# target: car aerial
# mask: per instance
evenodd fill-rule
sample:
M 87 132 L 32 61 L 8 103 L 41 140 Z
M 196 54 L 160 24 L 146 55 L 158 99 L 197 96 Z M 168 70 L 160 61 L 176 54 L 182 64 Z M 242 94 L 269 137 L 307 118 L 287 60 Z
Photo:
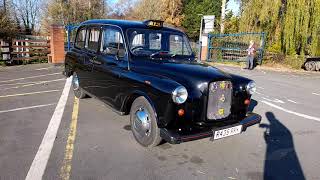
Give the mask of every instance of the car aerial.
M 88 95 L 99 99 L 120 115 L 130 115 L 131 130 L 137 142 L 146 147 L 155 147 L 163 140 L 172 144 L 176 144 L 188 141 L 209 137 L 214 140 L 241 133 L 250 126 L 260 123 L 262 116 L 248 111 L 251 98 L 256 89 L 255 82 L 247 78 L 227 73 L 205 63 L 197 61 L 191 48 L 187 37 L 182 31 L 164 26 L 162 21 L 147 20 L 142 22 L 138 21 L 112 20 L 88 20 L 79 25 L 75 39 L 74 47 L 66 54 L 65 67 L 65 74 L 69 76 L 73 75 L 72 85 L 75 96 L 81 99 Z

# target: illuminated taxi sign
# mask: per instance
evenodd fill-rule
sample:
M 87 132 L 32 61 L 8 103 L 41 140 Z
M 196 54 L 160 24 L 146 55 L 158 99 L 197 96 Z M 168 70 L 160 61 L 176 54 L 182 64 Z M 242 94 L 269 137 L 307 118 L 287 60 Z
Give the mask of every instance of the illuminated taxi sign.
M 145 21 L 145 24 L 149 27 L 159 28 L 163 27 L 163 21 L 155 20 L 149 20 Z

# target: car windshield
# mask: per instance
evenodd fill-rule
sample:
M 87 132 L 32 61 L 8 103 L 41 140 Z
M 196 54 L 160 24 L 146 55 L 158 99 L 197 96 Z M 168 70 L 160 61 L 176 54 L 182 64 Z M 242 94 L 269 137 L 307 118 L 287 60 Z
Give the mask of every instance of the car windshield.
M 187 37 L 183 33 L 175 32 L 165 31 L 150 29 L 130 29 L 127 33 L 129 40 L 129 47 L 131 52 L 136 56 L 149 56 L 152 58 L 157 56 L 162 57 L 174 57 L 179 56 L 184 57 L 188 57 L 192 56 L 192 51 Z

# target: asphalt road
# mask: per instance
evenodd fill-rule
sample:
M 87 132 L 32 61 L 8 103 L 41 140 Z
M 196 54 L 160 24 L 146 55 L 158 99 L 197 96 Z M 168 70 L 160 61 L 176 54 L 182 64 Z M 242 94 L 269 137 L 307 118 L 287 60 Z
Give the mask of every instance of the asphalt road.
M 165 143 L 153 149 L 144 149 L 136 143 L 131 133 L 128 116 L 119 116 L 97 100 L 92 98 L 83 99 L 78 102 L 75 98 L 72 91 L 68 92 L 66 85 L 68 80 L 61 74 L 62 68 L 46 64 L 0 68 L 0 179 L 36 179 L 41 176 L 45 179 L 56 179 L 93 180 L 134 179 L 138 180 L 149 179 L 242 179 L 246 180 L 271 179 L 319 179 L 320 159 L 319 131 L 320 125 L 320 73 L 289 73 L 266 71 L 257 69 L 252 71 L 241 69 L 237 67 L 219 66 L 222 70 L 252 78 L 258 83 L 258 93 L 254 95 L 251 108 L 254 112 L 261 114 L 263 118 L 261 125 L 252 126 L 245 133 L 212 142 L 208 138 L 176 145 Z

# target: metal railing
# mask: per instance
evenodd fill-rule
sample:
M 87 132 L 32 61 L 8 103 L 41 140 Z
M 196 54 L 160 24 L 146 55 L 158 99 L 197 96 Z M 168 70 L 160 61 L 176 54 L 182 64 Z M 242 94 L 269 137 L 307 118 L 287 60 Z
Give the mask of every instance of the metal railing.
M 264 55 L 265 43 L 265 32 L 258 33 L 252 32 L 244 32 L 246 33 L 230 34 L 208 34 L 208 48 L 207 61 L 224 61 L 239 62 L 246 61 L 248 47 L 251 40 L 254 41 L 256 48 L 256 53 L 255 57 L 257 64 L 262 64 L 262 60 Z

